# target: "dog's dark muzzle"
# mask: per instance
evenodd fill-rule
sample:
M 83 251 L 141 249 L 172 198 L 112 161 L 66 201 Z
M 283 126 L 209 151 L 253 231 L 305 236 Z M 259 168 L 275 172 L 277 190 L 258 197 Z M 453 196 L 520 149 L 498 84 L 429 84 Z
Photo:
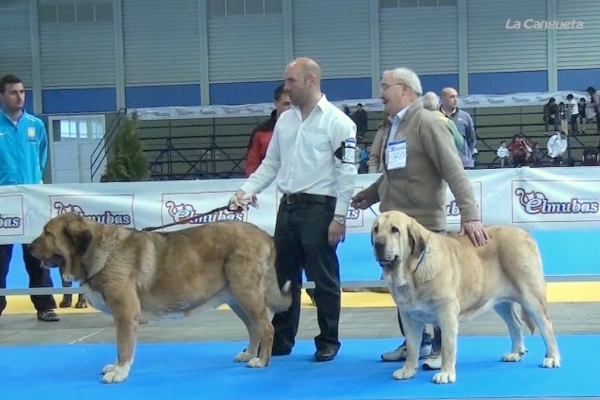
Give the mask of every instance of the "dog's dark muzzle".
M 374 244 L 374 248 L 376 257 L 378 262 L 380 262 L 384 261 L 388 258 L 386 254 L 386 246 L 385 242 L 381 241 L 375 241 Z

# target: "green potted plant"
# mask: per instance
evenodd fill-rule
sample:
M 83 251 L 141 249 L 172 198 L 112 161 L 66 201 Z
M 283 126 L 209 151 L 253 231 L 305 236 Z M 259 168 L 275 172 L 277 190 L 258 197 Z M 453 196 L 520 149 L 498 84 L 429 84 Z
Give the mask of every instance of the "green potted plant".
M 107 164 L 106 169 L 101 178 L 101 182 L 128 182 L 148 180 L 150 176 L 149 164 L 147 159 L 142 150 L 142 145 L 138 135 L 139 127 L 139 122 L 137 113 L 133 113 L 131 118 L 125 118 L 122 123 L 115 139 L 112 156 Z

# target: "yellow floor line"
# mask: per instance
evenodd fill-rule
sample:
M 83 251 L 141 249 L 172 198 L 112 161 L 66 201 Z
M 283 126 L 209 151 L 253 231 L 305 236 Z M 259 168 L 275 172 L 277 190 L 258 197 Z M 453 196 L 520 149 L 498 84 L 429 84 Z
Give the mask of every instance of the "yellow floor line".
M 547 285 L 548 289 L 547 297 L 549 303 L 590 302 L 600 302 L 600 282 L 574 282 L 556 283 L 554 282 Z M 342 308 L 379 308 L 394 307 L 394 303 L 390 295 L 385 293 L 359 292 L 342 292 Z M 7 296 L 7 307 L 3 314 L 19 314 L 34 313 L 35 311 L 29 296 Z M 99 312 L 93 308 L 79 309 L 74 308 L 77 298 L 76 294 L 73 299 L 73 307 L 66 309 L 57 309 L 57 313 L 62 314 L 69 314 Z M 302 307 L 312 307 L 310 299 L 304 290 L 302 296 Z M 62 300 L 62 295 L 56 295 L 55 297 L 57 304 Z M 228 306 L 223 306 L 218 309 L 228 309 Z

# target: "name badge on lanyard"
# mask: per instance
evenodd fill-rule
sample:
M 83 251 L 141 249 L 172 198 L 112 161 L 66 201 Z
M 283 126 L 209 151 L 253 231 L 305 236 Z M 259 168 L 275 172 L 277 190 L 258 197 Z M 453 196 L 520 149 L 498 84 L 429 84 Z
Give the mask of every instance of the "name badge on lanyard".
M 390 142 L 387 147 L 388 159 L 387 168 L 388 170 L 401 169 L 406 167 L 406 140 L 401 140 L 403 141 Z

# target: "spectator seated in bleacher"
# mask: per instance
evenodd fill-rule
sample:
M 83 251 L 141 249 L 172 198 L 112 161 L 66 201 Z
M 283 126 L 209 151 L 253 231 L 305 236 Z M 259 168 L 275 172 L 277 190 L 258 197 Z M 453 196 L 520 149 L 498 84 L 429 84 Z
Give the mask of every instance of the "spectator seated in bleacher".
M 547 104 L 544 105 L 543 110 L 543 119 L 545 126 L 546 135 L 549 135 L 550 130 L 549 129 L 550 125 L 553 125 L 554 131 L 558 131 L 560 126 L 560 118 L 559 109 L 554 98 L 550 98 Z
M 539 143 L 535 142 L 533 143 L 532 156 L 532 166 L 541 166 L 544 155 L 541 149 L 540 148 Z
M 596 147 L 589 146 L 584 149 L 582 159 L 582 165 L 585 166 L 596 166 L 600 165 L 599 160 L 599 151 Z
M 563 162 L 566 155 L 567 149 L 567 141 L 566 136 L 567 136 L 565 131 L 561 131 L 560 133 L 556 133 L 549 139 L 547 143 L 548 155 L 551 159 L 553 165 L 561 165 Z
M 508 148 L 512 156 L 513 166 L 519 167 L 531 164 L 532 161 L 533 145 L 523 134 L 517 134 L 513 136 L 512 140 L 508 146 Z

